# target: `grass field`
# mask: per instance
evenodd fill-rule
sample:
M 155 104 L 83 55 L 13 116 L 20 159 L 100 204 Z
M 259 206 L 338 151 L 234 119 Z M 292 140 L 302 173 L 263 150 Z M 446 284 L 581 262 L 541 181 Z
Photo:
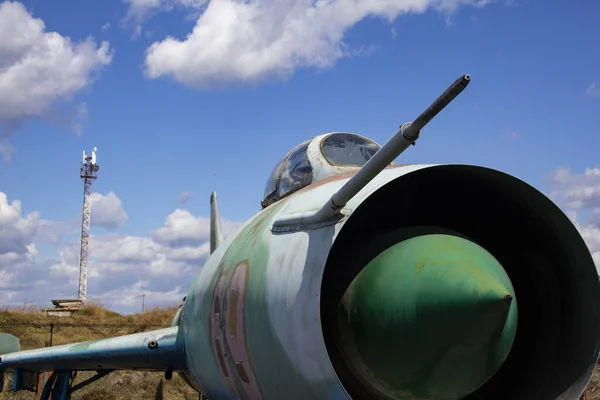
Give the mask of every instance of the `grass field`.
M 36 307 L 25 307 L 18 309 L 0 309 L 0 331 L 12 334 L 20 338 L 22 350 L 44 347 L 48 344 L 50 337 L 50 322 L 55 324 L 52 334 L 52 345 L 58 345 L 105 338 L 156 329 L 169 325 L 178 307 L 157 308 L 138 314 L 123 316 L 107 310 L 97 304 L 91 303 L 78 313 L 70 317 L 46 317 Z M 72 399 L 99 400 L 116 400 L 125 399 L 129 400 L 154 399 L 161 381 L 164 399 L 172 400 L 197 400 L 199 396 L 197 392 L 189 387 L 175 373 L 170 381 L 165 380 L 162 373 L 117 371 L 73 393 Z M 35 393 L 24 391 L 9 394 L 6 390 L 12 388 L 12 375 L 6 374 L 5 380 L 5 392 L 0 394 L 0 399 L 30 400 L 35 399 Z M 75 384 L 85 380 L 94 375 L 94 372 L 78 372 Z M 77 326 L 60 326 L 60 324 L 68 324 Z M 39 324 L 43 326 L 26 326 Z
M 36 307 L 24 307 L 20 309 L 0 310 L 0 331 L 12 334 L 20 338 L 22 349 L 40 348 L 50 343 L 50 322 L 55 324 L 52 336 L 52 344 L 57 345 L 104 338 L 156 329 L 162 326 L 168 326 L 177 310 L 177 306 L 166 308 L 157 308 L 138 314 L 123 316 L 107 310 L 99 305 L 91 303 L 87 305 L 82 311 L 71 317 L 45 317 Z M 72 399 L 91 400 L 129 400 L 154 399 L 161 383 L 164 399 L 173 400 L 195 400 L 199 397 L 197 392 L 190 388 L 176 374 L 171 381 L 164 380 L 162 373 L 116 371 L 78 391 L 73 394 Z M 600 400 L 600 374 L 596 373 L 589 385 L 589 400 Z M 0 399 L 31 400 L 35 398 L 34 393 L 21 391 L 16 393 L 0 393 Z M 77 377 L 76 384 L 92 376 L 93 372 L 80 372 Z M 5 390 L 12 387 L 12 376 L 6 375 Z M 77 326 L 60 326 L 60 324 L 68 324 Z M 43 326 L 26 326 L 39 324 Z
M 588 400 L 600 400 L 600 375 L 597 369 L 591 381 L 588 386 Z

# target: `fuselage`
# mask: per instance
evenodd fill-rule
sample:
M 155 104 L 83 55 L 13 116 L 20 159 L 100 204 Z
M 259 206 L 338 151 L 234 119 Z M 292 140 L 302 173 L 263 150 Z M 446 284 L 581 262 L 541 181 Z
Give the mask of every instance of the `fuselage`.
M 266 208 L 253 217 L 228 238 L 211 256 L 198 275 L 183 306 L 181 323 L 183 327 L 190 379 L 196 389 L 214 399 L 257 399 L 266 398 L 307 399 L 350 399 L 337 378 L 330 361 L 323 338 L 320 317 L 321 280 L 329 251 L 345 221 L 315 230 L 281 234 L 271 233 L 272 222 L 279 216 L 317 209 L 349 179 L 351 172 L 328 178 L 310 186 Z M 357 196 L 346 208 L 351 209 L 358 206 L 364 198 L 388 181 L 425 166 L 409 166 L 386 170 Z

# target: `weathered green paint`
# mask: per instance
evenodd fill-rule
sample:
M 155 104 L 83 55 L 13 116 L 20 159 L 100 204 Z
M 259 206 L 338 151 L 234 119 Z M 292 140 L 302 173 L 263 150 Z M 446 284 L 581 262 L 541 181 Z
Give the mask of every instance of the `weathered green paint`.
M 508 355 L 516 333 L 517 321 L 517 305 L 512 284 L 499 262 L 487 251 L 469 240 L 449 235 L 434 234 L 415 237 L 396 244 L 382 252 L 365 267 L 350 286 L 342 302 L 345 312 L 342 323 L 348 327 L 352 339 L 348 339 L 349 351 L 358 355 L 357 371 L 371 386 L 395 399 L 417 399 L 454 400 L 463 398 L 486 382 L 500 367 Z
M 147 332 L 143 332 L 122 336 L 85 342 L 50 347 L 40 350 L 28 350 L 18 353 L 18 358 L 12 361 L 13 367 L 31 371 L 33 365 L 34 371 L 51 371 L 60 369 L 69 370 L 116 369 L 167 370 L 165 369 L 180 370 L 185 367 L 185 361 L 181 358 L 184 354 L 182 343 L 178 339 L 179 327 L 169 327 Z M 148 347 L 149 340 L 155 340 L 159 345 L 152 349 Z M 1 357 L 3 362 L 8 358 L 9 363 L 11 355 Z
M 101 340 L 95 340 L 93 341 L 89 341 L 73 344 L 69 349 L 69 351 L 74 352 L 82 351 L 86 350 L 93 344 Z
M 20 351 L 20 343 L 18 338 L 10 334 L 4 333 L 0 333 L 0 355 L 15 352 Z
M 231 398 L 226 393 L 230 387 L 223 375 L 219 360 L 214 355 L 210 321 L 213 309 L 213 301 L 216 286 L 221 276 L 225 276 L 222 288 L 228 288 L 234 267 L 240 262 L 245 260 L 249 263 L 250 275 L 250 281 L 246 290 L 246 295 L 250 292 L 254 292 L 256 270 L 261 270 L 266 266 L 268 259 L 268 254 L 261 250 L 261 240 L 260 235 L 268 228 L 267 224 L 275 212 L 284 204 L 283 202 L 264 210 L 247 223 L 235 237 L 235 240 L 228 241 L 228 246 L 210 280 L 207 289 L 202 295 L 200 314 L 203 323 L 202 327 L 204 336 L 208 339 L 201 344 L 202 352 L 207 357 L 202 361 L 206 368 L 202 373 L 203 377 L 209 381 L 206 386 L 212 387 L 219 386 L 223 389 L 221 391 L 206 394 L 213 397 Z M 247 341 L 251 341 L 252 331 L 249 323 L 246 327 Z M 268 346 L 268 339 L 258 342 L 262 349 Z M 263 322 L 259 338 L 268 325 Z M 209 278 L 199 276 L 197 280 Z M 249 303 L 253 300 L 246 298 L 246 302 Z M 245 316 L 248 320 L 248 310 Z M 247 347 L 253 347 L 249 342 Z M 237 380 L 236 374 L 233 374 L 235 380 Z M 214 385 L 219 381 L 220 385 Z M 194 295 L 192 292 L 192 303 Z M 250 357 L 254 361 L 255 357 Z
M 307 385 L 307 379 L 297 370 L 282 345 L 269 315 L 269 290 L 267 272 L 269 265 L 276 267 L 269 259 L 273 249 L 269 248 L 271 234 L 270 229 L 274 217 L 285 204 L 288 198 L 265 209 L 241 229 L 237 235 L 217 249 L 214 256 L 218 256 L 222 246 L 227 246 L 202 296 L 200 311 L 204 338 L 201 340 L 202 354 L 207 357 L 210 349 L 210 356 L 202 361 L 202 376 L 206 381 L 204 385 L 211 388 L 218 386 L 219 390 L 207 393 L 208 397 L 221 398 L 233 398 L 228 392 L 234 389 L 242 399 L 251 398 L 242 386 L 240 376 L 236 372 L 234 363 L 226 360 L 232 378 L 233 384 L 224 377 L 219 362 L 212 349 L 214 343 L 211 328 L 211 314 L 213 310 L 215 291 L 220 277 L 224 277 L 221 292 L 226 294 L 236 266 L 242 263 L 247 263 L 249 270 L 245 292 L 245 317 L 243 323 L 245 327 L 246 347 L 251 364 L 244 366 L 247 372 L 254 374 L 259 384 L 259 390 L 261 398 L 315 399 L 348 398 L 340 389 L 339 382 L 334 378 L 327 381 L 324 377 Z M 221 312 L 224 312 L 223 299 L 221 297 Z M 193 303 L 195 294 L 191 292 L 192 298 L 187 299 Z M 208 279 L 205 276 L 198 279 Z

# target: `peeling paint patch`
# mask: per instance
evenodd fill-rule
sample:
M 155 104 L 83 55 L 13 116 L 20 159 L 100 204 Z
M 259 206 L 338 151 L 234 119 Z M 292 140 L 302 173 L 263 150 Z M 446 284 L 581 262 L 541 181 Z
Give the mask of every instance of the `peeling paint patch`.
M 251 361 L 248 355 L 245 326 L 245 295 L 248 281 L 249 265 L 248 260 L 243 260 L 232 269 L 225 271 L 219 269 L 220 276 L 213 295 L 211 319 L 211 341 L 213 345 L 215 358 L 221 369 L 231 391 L 239 398 L 258 400 L 262 399 Z

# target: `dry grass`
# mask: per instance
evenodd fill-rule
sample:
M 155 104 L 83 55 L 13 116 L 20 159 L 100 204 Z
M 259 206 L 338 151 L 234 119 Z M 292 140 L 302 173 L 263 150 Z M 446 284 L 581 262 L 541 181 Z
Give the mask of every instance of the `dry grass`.
M 58 345 L 104 338 L 151 330 L 170 325 L 178 306 L 151 309 L 143 313 L 123 316 L 105 309 L 97 302 L 92 301 L 86 305 L 84 309 L 70 317 L 46 317 L 36 306 L 26 305 L 19 308 L 0 309 L 0 331 L 12 334 L 20 338 L 22 350 L 44 347 L 48 344 L 50 337 L 50 322 L 55 324 L 52 337 L 52 345 Z M 198 392 L 188 387 L 175 373 L 170 381 L 163 380 L 163 373 L 153 372 L 116 371 L 74 393 L 72 399 L 101 400 L 111 400 L 124 399 L 131 400 L 154 399 L 161 380 L 164 399 L 198 399 Z M 35 399 L 35 393 L 24 391 L 12 393 L 6 391 L 12 387 L 12 375 L 7 373 L 5 379 L 5 393 L 0 393 L 0 400 L 10 399 L 29 400 Z M 83 381 L 92 376 L 94 372 L 78 372 L 75 384 Z M 60 326 L 60 324 L 92 324 L 96 326 Z M 45 326 L 27 326 L 25 325 L 44 324 Z M 104 324 L 115 326 L 97 326 Z
M 89 327 L 81 326 L 73 327 L 55 326 L 53 333 L 53 345 L 58 345 L 110 337 L 156 329 L 160 326 L 169 325 L 178 307 L 157 308 L 138 314 L 123 316 L 105 309 L 98 302 L 89 302 L 83 310 L 71 317 L 45 317 L 37 307 L 28 305 L 15 309 L 0 309 L 0 331 L 12 334 L 18 337 L 24 350 L 46 346 L 50 336 L 50 323 L 61 324 L 101 324 L 120 325 L 113 327 Z M 198 399 L 198 393 L 188 387 L 176 374 L 171 381 L 162 380 L 162 373 L 123 371 L 116 371 L 78 391 L 73 394 L 73 400 L 137 400 L 154 398 L 161 382 L 164 399 L 175 400 L 183 399 L 187 400 Z M 600 374 L 597 370 L 590 383 L 588 400 L 600 400 Z M 0 399 L 31 400 L 35 398 L 34 393 L 21 391 L 16 393 L 0 393 Z M 92 376 L 93 372 L 80 372 L 76 380 L 76 384 Z M 12 387 L 12 376 L 6 375 L 5 391 Z M 22 324 L 47 324 L 42 327 L 18 326 Z M 129 327 L 125 325 L 136 325 L 136 327 Z
M 600 400 L 600 374 L 597 368 L 588 386 L 588 400 Z

